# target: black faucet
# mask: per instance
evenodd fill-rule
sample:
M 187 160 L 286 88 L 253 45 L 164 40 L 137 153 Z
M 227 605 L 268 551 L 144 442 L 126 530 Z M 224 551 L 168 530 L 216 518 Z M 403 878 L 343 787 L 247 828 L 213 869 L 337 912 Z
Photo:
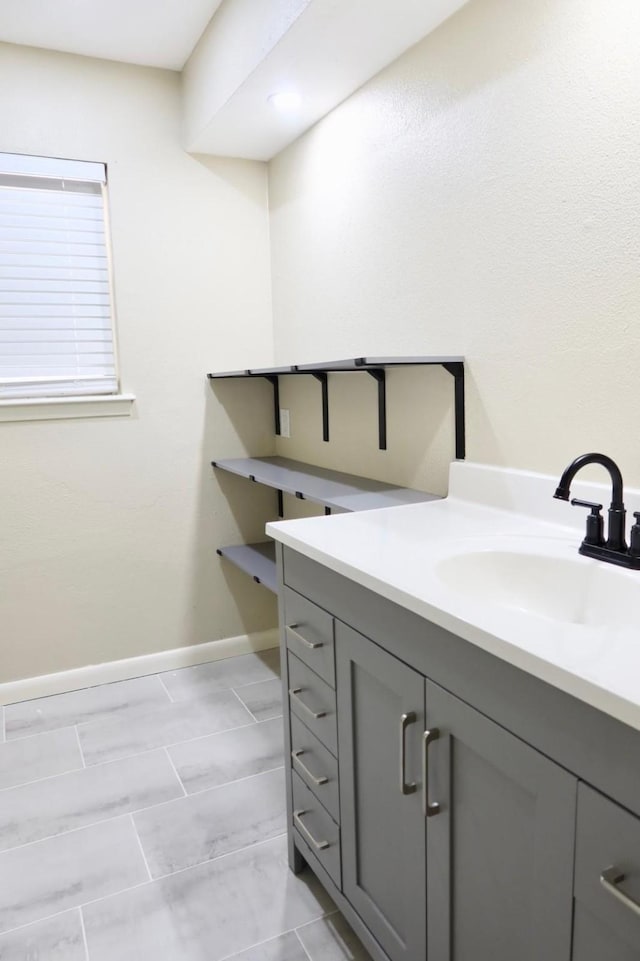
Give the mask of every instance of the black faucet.
M 571 500 L 572 505 L 587 507 L 591 510 L 587 522 L 586 535 L 579 549 L 581 554 L 629 568 L 640 569 L 640 512 L 633 513 L 636 520 L 631 532 L 631 547 L 627 547 L 625 536 L 626 512 L 623 500 L 623 480 L 619 467 L 609 456 L 598 453 L 589 453 L 577 457 L 563 472 L 554 496 L 558 499 L 569 501 L 570 497 L 570 486 L 576 474 L 584 467 L 590 464 L 602 465 L 609 473 L 612 484 L 612 498 L 608 513 L 608 529 L 606 541 L 603 532 L 602 505 L 575 499 Z

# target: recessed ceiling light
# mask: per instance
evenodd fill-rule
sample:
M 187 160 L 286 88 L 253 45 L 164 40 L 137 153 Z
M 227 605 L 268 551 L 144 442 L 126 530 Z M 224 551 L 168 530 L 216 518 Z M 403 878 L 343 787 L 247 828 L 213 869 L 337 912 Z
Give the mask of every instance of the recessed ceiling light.
M 277 109 L 282 112 L 292 113 L 298 110 L 302 101 L 301 95 L 297 91 L 291 90 L 285 90 L 271 94 L 268 98 L 269 103 Z

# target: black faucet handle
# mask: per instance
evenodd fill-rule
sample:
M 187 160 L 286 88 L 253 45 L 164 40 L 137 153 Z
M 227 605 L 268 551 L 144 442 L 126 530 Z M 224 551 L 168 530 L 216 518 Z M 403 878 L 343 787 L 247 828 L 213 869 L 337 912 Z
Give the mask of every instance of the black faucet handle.
M 640 511 L 636 511 L 633 515 L 635 519 L 635 524 L 632 526 L 630 534 L 630 541 L 629 552 L 632 557 L 640 557 Z
M 599 512 L 603 510 L 603 505 L 575 498 L 573 498 L 570 502 L 572 506 L 579 506 L 591 509 L 591 514 L 594 516 L 598 516 Z M 639 517 L 640 516 L 640 512 L 638 512 Z
M 604 505 L 573 498 L 570 503 L 574 506 L 580 506 L 590 509 L 591 513 L 587 518 L 586 527 L 586 534 L 582 544 L 592 546 L 602 546 L 604 543 L 604 525 L 601 513 Z

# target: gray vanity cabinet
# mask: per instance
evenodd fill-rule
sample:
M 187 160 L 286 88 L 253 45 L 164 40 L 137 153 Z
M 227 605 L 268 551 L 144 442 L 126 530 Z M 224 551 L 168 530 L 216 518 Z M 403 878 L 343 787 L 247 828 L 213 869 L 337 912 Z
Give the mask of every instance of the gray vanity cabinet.
M 428 961 L 566 961 L 570 957 L 574 831 L 577 781 L 574 777 L 498 725 L 434 683 L 426 681 L 427 726 L 438 735 L 428 746 L 427 786 L 429 804 L 439 808 L 427 819 L 428 916 Z
M 636 941 L 635 946 L 627 941 L 620 938 L 617 932 L 609 927 L 596 916 L 591 913 L 580 903 L 576 901 L 574 920 L 574 939 L 572 961 L 640 961 L 640 947 Z
M 577 779 L 494 722 L 346 625 L 335 621 L 339 776 L 341 803 L 343 893 L 392 961 L 479 961 L 568 961 L 571 955 L 572 888 Z
M 573 961 L 640 961 L 640 819 L 584 784 L 579 784 L 576 847 Z
M 321 880 L 375 961 L 640 961 L 640 736 L 638 732 L 298 553 L 279 548 L 282 662 L 285 691 L 290 863 L 295 872 L 306 862 Z
M 414 961 L 425 958 L 425 912 L 426 894 L 425 821 L 421 808 L 420 776 L 420 753 L 424 721 L 424 677 L 343 624 L 336 622 L 336 659 L 338 719 L 338 749 L 342 836 L 342 890 L 351 905 L 392 961 Z

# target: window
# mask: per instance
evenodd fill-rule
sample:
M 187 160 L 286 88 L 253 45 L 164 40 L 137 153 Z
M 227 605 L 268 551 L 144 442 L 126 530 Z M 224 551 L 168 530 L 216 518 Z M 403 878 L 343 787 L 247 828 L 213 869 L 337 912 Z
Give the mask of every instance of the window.
M 117 395 L 118 386 L 105 206 L 106 167 L 102 164 L 0 153 L 0 402 L 50 398 Z

